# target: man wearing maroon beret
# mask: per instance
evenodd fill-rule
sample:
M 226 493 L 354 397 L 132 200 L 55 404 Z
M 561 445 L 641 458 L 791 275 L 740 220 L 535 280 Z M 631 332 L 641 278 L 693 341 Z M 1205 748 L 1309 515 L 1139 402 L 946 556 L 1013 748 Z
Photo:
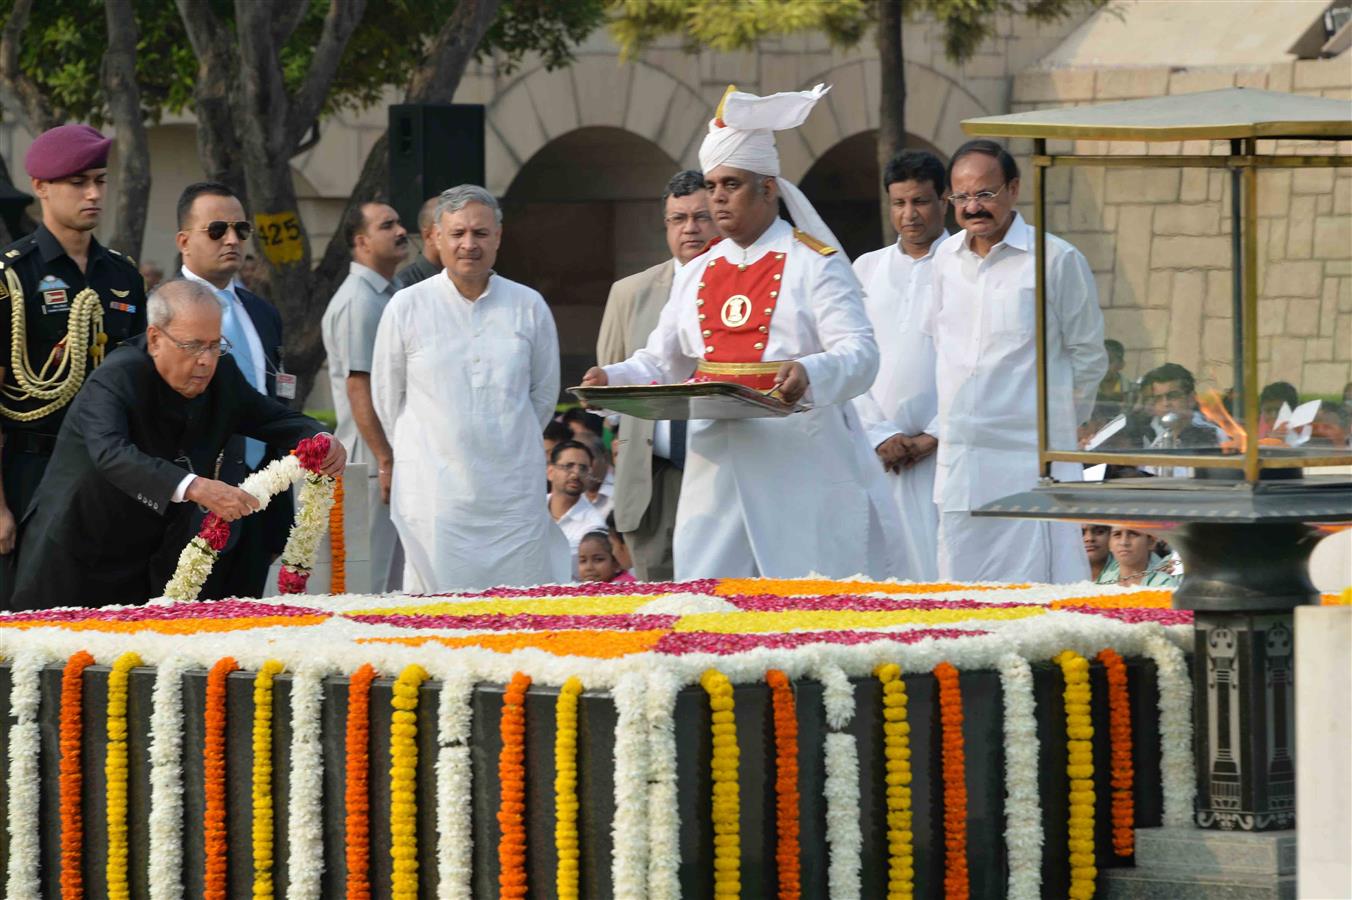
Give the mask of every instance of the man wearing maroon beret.
M 107 176 L 107 159 L 111 140 L 90 126 L 72 124 L 50 129 L 35 140 L 24 159 L 34 193 L 42 204 L 42 224 L 0 253 L 0 606 L 6 609 L 13 586 L 16 527 L 35 492 L 50 459 L 66 409 L 89 372 L 116 346 L 146 330 L 145 285 L 133 260 L 98 243 L 93 236 L 102 212 Z

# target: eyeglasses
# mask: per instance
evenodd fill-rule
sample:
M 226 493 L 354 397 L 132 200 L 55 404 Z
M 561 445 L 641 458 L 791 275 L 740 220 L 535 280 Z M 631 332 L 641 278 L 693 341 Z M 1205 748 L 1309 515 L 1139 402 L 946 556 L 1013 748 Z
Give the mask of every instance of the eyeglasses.
M 210 352 L 217 356 L 222 356 L 231 351 L 232 345 L 228 339 L 222 338 L 217 341 L 210 342 L 196 341 L 180 341 L 174 338 L 166 332 L 162 332 L 169 341 L 182 352 L 194 357 L 199 357 Z
M 989 190 L 977 192 L 972 194 L 958 193 L 948 195 L 946 199 L 956 206 L 962 206 L 966 204 L 970 201 L 974 201 L 981 205 L 985 205 L 996 197 L 1004 190 L 1008 184 L 1007 182 L 998 189 L 994 191 Z
M 197 229 L 199 231 L 205 231 L 210 239 L 214 241 L 221 240 L 225 235 L 227 229 L 233 229 L 239 240 L 244 241 L 248 240 L 253 230 L 252 224 L 247 221 L 225 221 L 217 220 L 209 223 L 205 226 Z
M 1156 401 L 1166 400 L 1171 401 L 1177 401 L 1185 399 L 1189 396 L 1189 392 L 1177 389 L 1161 393 L 1155 393 L 1151 395 L 1151 398 Z
M 712 216 L 706 212 L 700 212 L 692 215 L 681 213 L 676 213 L 665 216 L 664 221 L 667 226 L 684 227 L 692 218 L 695 223 L 702 225 L 712 223 Z
M 584 474 L 590 471 L 591 467 L 589 464 L 575 463 L 569 464 L 550 464 L 561 471 L 570 472 L 575 472 Z

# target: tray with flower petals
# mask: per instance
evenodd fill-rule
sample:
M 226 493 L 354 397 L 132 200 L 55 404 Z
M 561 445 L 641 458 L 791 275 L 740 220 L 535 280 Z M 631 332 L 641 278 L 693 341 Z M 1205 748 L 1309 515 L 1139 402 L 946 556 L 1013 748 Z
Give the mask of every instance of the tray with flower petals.
M 736 419 L 783 417 L 810 408 L 801 404 L 787 404 L 776 395 L 731 382 L 700 382 L 694 383 L 660 385 L 580 386 L 570 388 L 569 392 L 590 407 L 651 420 Z

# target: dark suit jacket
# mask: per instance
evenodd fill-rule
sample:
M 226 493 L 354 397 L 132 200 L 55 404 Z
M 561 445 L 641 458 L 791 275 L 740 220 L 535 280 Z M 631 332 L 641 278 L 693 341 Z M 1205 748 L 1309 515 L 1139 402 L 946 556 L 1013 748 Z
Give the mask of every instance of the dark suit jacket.
M 162 380 L 145 348 L 145 337 L 138 337 L 110 355 L 87 380 L 63 423 L 49 468 L 21 525 L 17 584 L 11 607 L 19 609 L 140 603 L 160 593 L 189 534 L 194 504 L 170 502 L 174 492 L 189 470 L 209 476 L 230 435 L 241 434 L 286 448 L 323 430 L 321 424 L 253 390 L 229 355 L 222 357 L 208 389 L 194 399 L 183 398 Z

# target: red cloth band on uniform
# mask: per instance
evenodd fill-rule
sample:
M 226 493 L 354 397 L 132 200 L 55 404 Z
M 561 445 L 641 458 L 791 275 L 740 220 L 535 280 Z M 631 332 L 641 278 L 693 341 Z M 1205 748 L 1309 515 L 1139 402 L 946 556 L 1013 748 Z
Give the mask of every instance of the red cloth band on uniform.
M 106 167 L 112 140 L 91 126 L 80 124 L 68 124 L 48 130 L 38 137 L 29 148 L 25 157 L 25 168 L 32 178 L 44 180 L 54 180 L 78 174 L 89 169 Z

